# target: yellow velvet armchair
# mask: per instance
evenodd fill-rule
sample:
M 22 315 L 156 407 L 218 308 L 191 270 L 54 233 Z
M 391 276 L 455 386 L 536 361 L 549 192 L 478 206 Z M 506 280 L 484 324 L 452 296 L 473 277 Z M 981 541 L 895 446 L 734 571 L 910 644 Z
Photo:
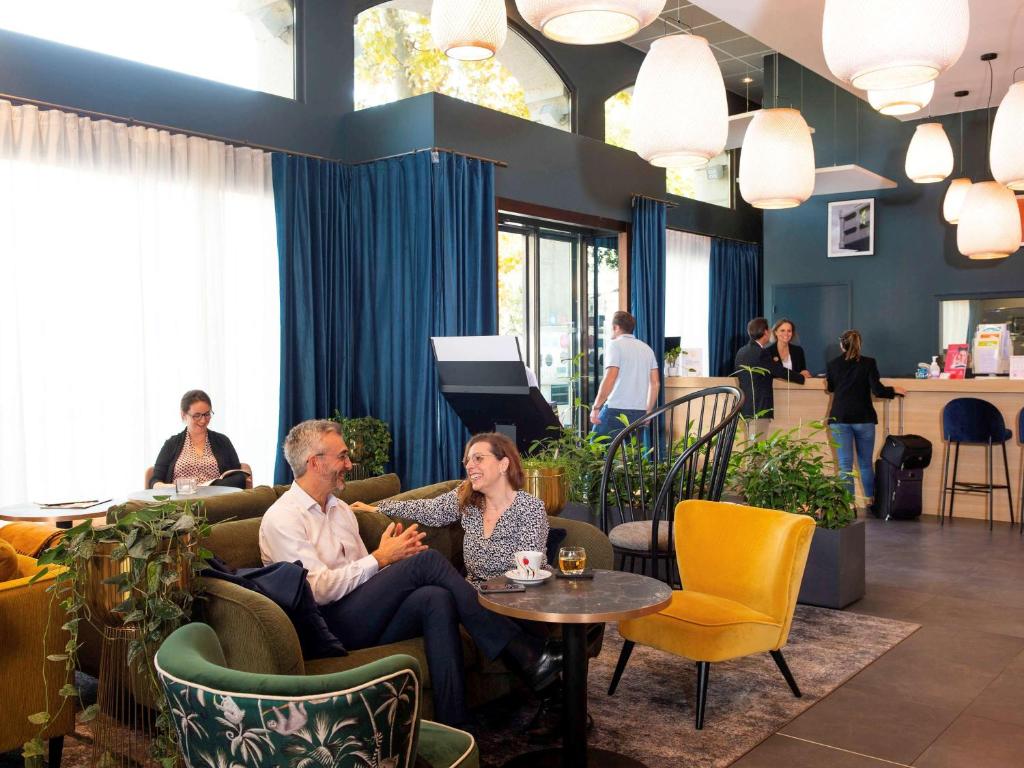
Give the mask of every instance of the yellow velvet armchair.
M 796 697 L 802 695 L 780 651 L 787 641 L 815 524 L 811 517 L 765 509 L 717 502 L 691 500 L 678 503 L 675 515 L 675 546 L 683 589 L 673 591 L 671 604 L 658 613 L 619 623 L 619 631 L 625 640 L 608 693 L 613 695 L 636 642 L 697 661 L 697 689 L 696 728 L 703 728 L 710 664 L 762 652 L 770 653 Z
M 64 735 L 74 731 L 76 699 L 70 698 L 63 703 L 59 691 L 67 681 L 64 662 L 46 661 L 45 655 L 63 653 L 69 634 L 62 627 L 66 620 L 63 610 L 54 601 L 51 614 L 51 594 L 45 590 L 52 584 L 57 572 L 52 566 L 49 573 L 33 584 L 27 583 L 40 568 L 34 559 L 17 554 L 17 571 L 11 579 L 0 582 L 0 752 L 16 749 L 36 735 L 39 727 L 28 722 L 28 715 L 47 710 L 53 718 L 42 736 L 49 740 L 49 765 L 54 768 L 60 764 Z M 40 673 L 46 675 L 45 694 Z

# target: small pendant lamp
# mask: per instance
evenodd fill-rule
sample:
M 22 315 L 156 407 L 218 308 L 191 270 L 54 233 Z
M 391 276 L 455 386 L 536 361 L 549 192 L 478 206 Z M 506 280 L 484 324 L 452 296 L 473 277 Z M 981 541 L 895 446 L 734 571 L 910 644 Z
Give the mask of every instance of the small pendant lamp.
M 739 178 L 741 196 L 753 207 L 764 209 L 780 209 L 796 207 L 811 196 L 815 183 L 815 161 L 810 129 L 799 111 L 791 108 L 759 109 L 751 121 L 744 137 L 740 159 Z
M 935 84 L 933 80 L 926 83 L 906 88 L 901 88 L 878 90 L 871 90 L 867 92 L 869 102 L 873 108 L 882 114 L 896 116 L 911 114 L 924 108 L 932 100 Z
M 908 149 L 905 162 L 905 170 L 908 177 L 916 183 L 933 183 L 941 181 L 948 177 L 953 170 L 954 158 L 950 143 L 941 124 L 937 122 L 918 124 Z
M 1013 192 L 1001 183 L 994 181 L 974 183 L 967 192 L 960 215 L 957 231 L 957 245 L 961 254 L 975 260 L 988 260 L 1005 258 L 1019 249 L 1022 237 L 1020 212 Z
M 558 42 L 582 45 L 616 42 L 631 36 L 654 21 L 662 11 L 666 0 L 516 0 L 516 5 L 524 20 L 547 37 Z
M 704 165 L 724 149 L 728 136 L 728 111 L 725 87 L 719 66 L 705 38 L 687 34 L 662 37 L 653 42 L 637 76 L 632 103 L 633 140 L 635 151 L 652 165 L 673 168 L 696 168 Z
M 453 59 L 467 61 L 479 61 L 493 57 L 503 46 L 507 33 L 507 20 L 503 0 L 433 0 L 431 12 L 431 31 L 435 47 Z
M 965 49 L 968 37 L 970 16 L 968 0 L 825 0 L 822 31 L 823 50 L 828 67 L 837 78 L 863 90 L 889 89 L 917 85 L 933 80 L 957 61 Z
M 970 179 L 962 175 L 952 181 L 947 189 L 943 203 L 943 217 L 948 223 L 956 225 L 958 223 L 964 199 L 972 183 Z M 964 174 L 965 134 L 963 124 L 963 111 L 960 110 L 960 156 L 959 167 L 960 173 Z M 957 90 L 954 95 L 959 99 L 969 95 L 969 90 Z
M 994 179 L 1014 190 L 1024 190 L 1024 124 L 1024 81 L 1012 84 L 1000 104 L 993 123 L 989 156 L 990 165 Z

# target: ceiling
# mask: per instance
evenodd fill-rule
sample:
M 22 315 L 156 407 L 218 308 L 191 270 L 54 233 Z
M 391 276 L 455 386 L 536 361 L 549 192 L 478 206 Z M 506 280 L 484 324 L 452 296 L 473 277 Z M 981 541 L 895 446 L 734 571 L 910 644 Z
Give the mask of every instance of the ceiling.
M 683 31 L 690 31 L 707 39 L 722 71 L 726 89 L 743 97 L 749 96 L 751 103 L 760 104 L 763 84 L 763 56 L 775 52 L 753 37 L 699 7 L 697 3 L 680 0 L 668 0 L 660 18 L 624 42 L 646 53 L 652 42 L 661 37 Z M 741 81 L 747 76 L 753 81 L 747 84 Z
M 1024 63 L 1024 0 L 972 0 L 971 5 L 971 24 L 967 47 L 957 64 L 938 78 L 930 110 L 932 116 L 984 108 L 988 98 L 988 64 L 980 62 L 980 54 L 994 51 L 1000 55 L 993 63 L 994 76 L 993 105 L 998 104 L 1011 83 L 1013 70 Z M 821 28 L 825 0 L 695 0 L 680 6 L 698 6 L 684 9 L 683 14 L 703 13 L 705 17 L 722 19 L 728 25 L 765 43 L 769 47 L 866 100 L 866 94 L 836 80 L 826 65 L 821 42 Z M 959 99 L 952 94 L 960 89 L 971 91 L 967 97 Z M 920 112 L 902 119 L 913 120 L 923 117 Z

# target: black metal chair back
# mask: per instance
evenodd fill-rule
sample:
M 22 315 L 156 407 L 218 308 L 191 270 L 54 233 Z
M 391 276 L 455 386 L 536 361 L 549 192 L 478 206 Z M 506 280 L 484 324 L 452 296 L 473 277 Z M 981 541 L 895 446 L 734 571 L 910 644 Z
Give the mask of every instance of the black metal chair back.
M 691 393 L 665 404 L 624 429 L 610 442 L 602 475 L 599 499 L 601 524 L 619 557 L 618 568 L 634 570 L 637 560 L 641 561 L 643 573 L 660 579 L 664 562 L 664 580 L 671 584 L 678 583 L 675 556 L 673 524 L 675 506 L 684 499 L 720 500 L 744 397 L 740 390 L 732 386 L 718 386 Z

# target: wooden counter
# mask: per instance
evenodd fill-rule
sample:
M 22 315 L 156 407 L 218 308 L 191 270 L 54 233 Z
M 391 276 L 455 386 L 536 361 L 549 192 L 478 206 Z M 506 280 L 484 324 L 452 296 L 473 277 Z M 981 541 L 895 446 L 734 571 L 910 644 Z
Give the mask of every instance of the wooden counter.
M 918 434 L 930 440 L 933 446 L 932 462 L 925 471 L 923 489 L 923 513 L 939 515 L 944 443 L 942 435 L 941 412 L 946 403 L 958 397 L 975 397 L 986 400 L 998 408 L 1014 437 L 1007 445 L 1015 518 L 1020 508 L 1020 479 L 1024 466 L 1017 428 L 1018 415 L 1024 404 L 1024 382 L 1003 377 L 960 380 L 882 379 L 884 384 L 905 388 L 909 394 L 903 399 L 904 415 L 903 433 Z M 825 392 L 825 378 L 814 378 L 802 386 L 775 380 L 775 416 L 771 429 L 799 427 L 812 421 L 824 420 L 828 412 L 830 395 Z M 666 401 L 709 386 L 738 383 L 735 378 L 670 377 L 665 380 Z M 985 479 L 985 448 L 963 445 L 960 452 L 959 479 L 979 482 Z M 955 512 L 957 516 L 985 519 L 986 497 L 957 494 Z M 885 435 L 885 412 L 890 401 L 875 400 L 878 423 L 875 452 L 876 457 Z M 1005 490 L 996 490 L 994 504 L 995 520 L 1010 521 Z M 1004 482 L 1001 450 L 995 446 L 993 476 L 996 483 Z M 898 433 L 898 403 L 892 402 L 888 409 L 890 413 L 889 432 Z

